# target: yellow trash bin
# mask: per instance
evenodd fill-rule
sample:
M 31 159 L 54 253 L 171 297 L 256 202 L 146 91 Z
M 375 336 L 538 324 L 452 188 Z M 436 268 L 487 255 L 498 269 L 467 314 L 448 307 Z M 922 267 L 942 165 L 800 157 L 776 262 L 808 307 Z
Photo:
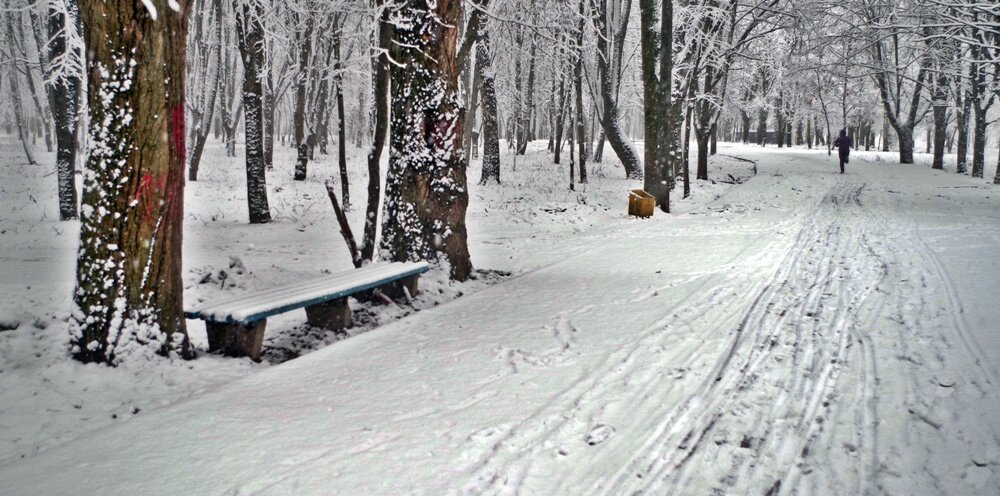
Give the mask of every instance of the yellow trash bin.
M 650 194 L 641 189 L 634 189 L 629 192 L 628 214 L 634 216 L 645 218 L 652 217 L 655 206 L 655 198 Z

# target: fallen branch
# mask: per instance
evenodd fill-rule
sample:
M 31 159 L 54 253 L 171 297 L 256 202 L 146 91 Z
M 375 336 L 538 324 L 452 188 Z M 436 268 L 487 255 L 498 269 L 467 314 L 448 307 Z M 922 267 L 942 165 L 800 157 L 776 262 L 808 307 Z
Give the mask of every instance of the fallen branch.
M 358 249 L 355 239 L 347 219 L 340 205 L 335 192 L 335 186 L 331 180 L 327 180 L 325 184 L 327 192 L 334 209 L 341 231 L 343 237 L 348 246 L 353 264 L 357 269 L 362 266 L 363 260 Z

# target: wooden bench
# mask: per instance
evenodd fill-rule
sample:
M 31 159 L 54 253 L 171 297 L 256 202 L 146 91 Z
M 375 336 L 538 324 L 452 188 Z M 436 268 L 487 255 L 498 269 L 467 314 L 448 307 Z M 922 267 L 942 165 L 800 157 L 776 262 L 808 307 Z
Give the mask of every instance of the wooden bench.
M 308 325 L 334 330 L 351 327 L 351 313 L 347 297 L 367 290 L 378 289 L 390 297 L 403 296 L 407 291 L 411 296 L 417 293 L 417 281 L 420 274 L 429 270 L 430 266 L 424 262 L 372 263 L 361 268 L 261 291 L 236 295 L 202 303 L 184 312 L 187 318 L 205 320 L 210 352 L 220 351 L 229 356 L 248 356 L 255 361 L 260 360 L 267 317 L 305 307 Z

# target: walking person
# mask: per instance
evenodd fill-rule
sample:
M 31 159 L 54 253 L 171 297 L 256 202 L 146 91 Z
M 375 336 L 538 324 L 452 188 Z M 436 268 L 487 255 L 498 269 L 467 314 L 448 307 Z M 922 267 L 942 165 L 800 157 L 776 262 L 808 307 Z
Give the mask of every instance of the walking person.
M 841 129 L 838 136 L 834 142 L 834 146 L 838 148 L 838 152 L 840 161 L 840 170 L 842 174 L 845 172 L 845 164 L 849 163 L 850 150 L 853 146 L 853 139 L 846 134 L 846 129 Z

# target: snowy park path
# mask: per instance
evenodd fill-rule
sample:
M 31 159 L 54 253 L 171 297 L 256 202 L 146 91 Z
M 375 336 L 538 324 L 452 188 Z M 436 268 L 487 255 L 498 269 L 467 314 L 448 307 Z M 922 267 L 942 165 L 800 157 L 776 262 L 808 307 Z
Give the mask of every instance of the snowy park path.
M 0 467 L 0 492 L 12 494 L 713 494 L 996 494 L 1000 489 L 1000 419 L 998 338 L 1000 311 L 991 303 L 1000 288 L 1000 267 L 988 258 L 1000 253 L 1000 192 L 979 182 L 919 168 L 855 162 L 846 175 L 834 174 L 835 164 L 820 153 L 770 151 L 758 154 L 762 173 L 703 209 L 587 231 L 551 247 L 558 261 L 505 282 L 163 409 Z M 956 246 L 962 255 L 951 261 L 941 253 Z

